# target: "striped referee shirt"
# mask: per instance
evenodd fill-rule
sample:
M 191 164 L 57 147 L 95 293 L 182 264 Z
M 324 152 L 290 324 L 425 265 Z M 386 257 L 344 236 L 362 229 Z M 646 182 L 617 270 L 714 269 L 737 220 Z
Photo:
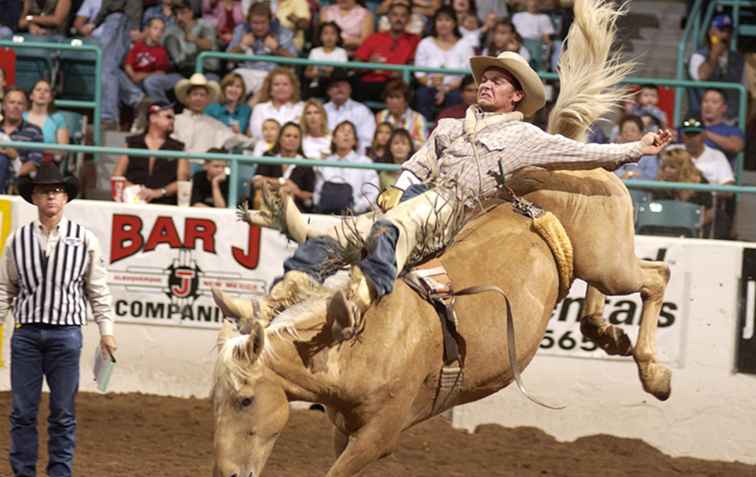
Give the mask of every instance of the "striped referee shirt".
M 38 219 L 18 229 L 9 237 L 0 271 L 0 317 L 12 306 L 15 320 L 19 324 L 42 323 L 52 325 L 82 325 L 86 324 L 87 302 L 91 304 L 94 318 L 99 327 L 101 335 L 113 335 L 113 312 L 112 299 L 107 283 L 107 272 L 97 239 L 91 231 L 62 217 L 56 228 L 47 233 Z

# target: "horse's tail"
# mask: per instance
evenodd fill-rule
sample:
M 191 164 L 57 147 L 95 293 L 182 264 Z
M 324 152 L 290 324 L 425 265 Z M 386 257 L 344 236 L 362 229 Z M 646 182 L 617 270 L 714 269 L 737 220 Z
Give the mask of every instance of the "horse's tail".
M 548 129 L 550 133 L 559 134 L 577 140 L 584 140 L 586 132 L 595 121 L 616 107 L 629 93 L 617 84 L 635 68 L 635 62 L 623 61 L 619 52 L 610 52 L 617 30 L 616 23 L 618 18 L 626 12 L 626 3 L 616 8 L 612 0 L 577 0 L 574 5 L 575 18 L 564 43 L 565 48 L 560 58 L 559 75 L 561 92 L 553 109 L 549 116 Z

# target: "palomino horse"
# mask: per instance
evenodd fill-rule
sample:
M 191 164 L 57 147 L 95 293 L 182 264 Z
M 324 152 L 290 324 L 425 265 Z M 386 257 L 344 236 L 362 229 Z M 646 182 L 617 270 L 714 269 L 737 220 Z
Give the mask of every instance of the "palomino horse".
M 335 427 L 334 446 L 338 457 L 327 477 L 353 476 L 370 463 L 396 448 L 401 431 L 453 406 L 481 399 L 508 385 L 514 379 L 508 356 L 504 299 L 493 294 L 458 297 L 459 332 L 464 338 L 464 377 L 462 385 L 450 396 L 438 396 L 440 372 L 443 365 L 442 329 L 435 309 L 400 280 L 395 290 L 368 311 L 362 333 L 353 341 L 335 343 L 325 316 L 325 299 L 317 298 L 287 310 L 265 329 L 257 323 L 251 334 L 229 338 L 225 329 L 219 336 L 220 352 L 212 395 L 216 418 L 215 449 L 216 477 L 259 477 L 275 442 L 288 420 L 289 401 L 300 400 L 323 403 Z M 517 362 L 522 370 L 536 354 L 557 298 L 559 275 L 551 250 L 530 227 L 530 220 L 511 212 L 510 205 L 503 205 L 468 224 L 456 244 L 440 258 L 458 288 L 484 283 L 497 285 L 510 296 L 515 328 Z
M 338 458 L 327 476 L 350 476 L 393 449 L 402 430 L 452 406 L 482 398 L 509 384 L 514 377 L 508 357 L 506 322 L 502 317 L 503 300 L 493 295 L 459 297 L 457 307 L 465 371 L 463 385 L 451 396 L 439 396 L 439 377 L 442 364 L 442 330 L 433 308 L 400 281 L 394 292 L 367 311 L 364 328 L 355 340 L 337 344 L 332 337 L 332 324 L 326 321 L 326 298 L 314 298 L 284 312 L 265 330 L 257 323 L 250 335 L 229 338 L 222 332 L 213 395 L 216 419 L 215 452 L 217 477 L 258 477 L 288 417 L 288 400 L 324 402 L 336 429 L 334 442 Z M 574 246 L 574 275 L 590 284 L 581 329 L 611 354 L 633 354 L 644 389 L 662 400 L 670 394 L 670 371 L 656 363 L 654 333 L 669 273 L 665 263 L 640 261 L 634 254 L 632 202 L 625 187 L 615 176 L 603 170 L 549 172 L 536 169 L 521 171 L 509 180 L 509 186 L 559 217 Z M 466 225 L 462 238 L 441 257 L 456 287 L 496 285 L 509 295 L 515 320 L 516 361 L 521 369 L 534 357 L 557 298 L 558 272 L 551 252 L 523 218 L 512 214 L 508 206 L 502 206 Z M 587 127 L 610 108 L 623 94 L 613 88 L 629 69 L 608 57 L 619 13 L 603 0 L 579 0 L 575 2 L 575 21 L 568 36 L 569 47 L 562 55 L 560 77 L 562 91 L 549 120 L 549 130 L 576 139 L 582 138 Z M 610 295 L 640 292 L 643 300 L 641 329 L 635 348 L 620 332 L 603 321 L 604 293 Z

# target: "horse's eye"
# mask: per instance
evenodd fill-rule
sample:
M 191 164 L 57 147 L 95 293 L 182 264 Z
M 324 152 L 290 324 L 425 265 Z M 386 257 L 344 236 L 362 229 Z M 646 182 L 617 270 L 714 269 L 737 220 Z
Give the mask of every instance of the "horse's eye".
M 240 401 L 241 408 L 242 407 L 246 407 L 250 406 L 253 402 L 253 399 L 251 398 L 245 398 Z

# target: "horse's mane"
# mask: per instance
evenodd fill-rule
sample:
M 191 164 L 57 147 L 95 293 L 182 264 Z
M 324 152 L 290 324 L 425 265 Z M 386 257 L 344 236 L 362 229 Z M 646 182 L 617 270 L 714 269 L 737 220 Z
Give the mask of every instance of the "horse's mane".
M 549 116 L 548 132 L 583 141 L 586 133 L 593 123 L 618 107 L 620 101 L 630 96 L 628 90 L 617 85 L 635 68 L 636 62 L 623 60 L 620 53 L 610 51 L 616 35 L 616 21 L 626 12 L 627 2 L 616 8 L 611 0 L 577 0 L 574 5 L 575 19 L 564 42 L 558 70 L 561 90 L 558 98 Z

